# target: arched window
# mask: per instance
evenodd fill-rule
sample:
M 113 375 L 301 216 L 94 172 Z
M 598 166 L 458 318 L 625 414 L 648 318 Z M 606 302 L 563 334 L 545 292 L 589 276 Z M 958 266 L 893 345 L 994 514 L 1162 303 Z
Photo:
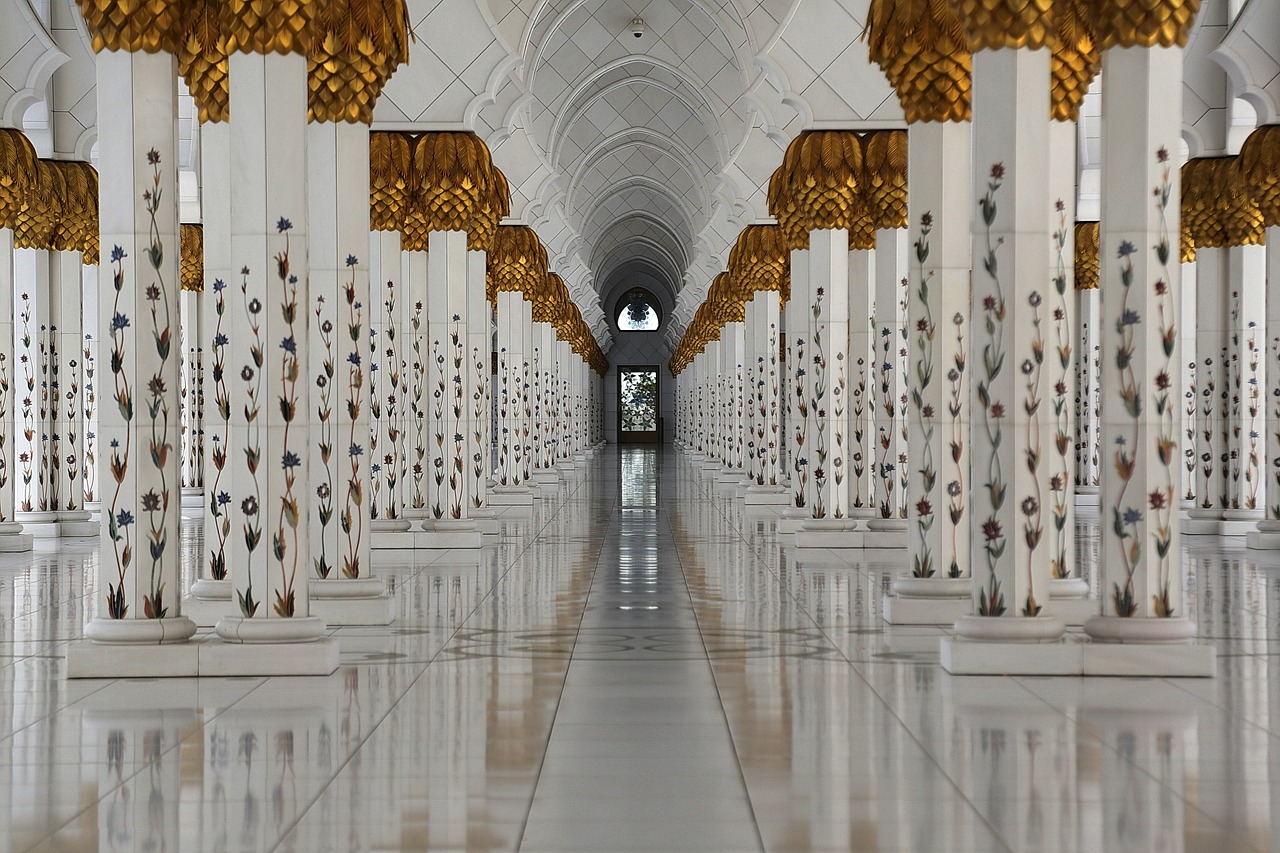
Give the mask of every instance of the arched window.
M 661 323 L 661 311 L 659 302 L 650 292 L 642 288 L 634 288 L 625 294 L 618 304 L 618 310 L 615 320 L 618 330 L 622 332 L 633 331 L 656 331 Z

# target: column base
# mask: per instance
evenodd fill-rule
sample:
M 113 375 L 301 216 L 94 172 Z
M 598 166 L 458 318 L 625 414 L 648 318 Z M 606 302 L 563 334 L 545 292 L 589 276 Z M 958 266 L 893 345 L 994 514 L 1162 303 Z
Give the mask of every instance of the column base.
M 524 485 L 518 486 L 497 486 L 488 493 L 488 503 L 495 507 L 532 506 L 534 498 L 532 491 Z
M 15 512 L 15 520 L 22 524 L 23 530 L 35 539 L 46 539 L 96 537 L 101 533 L 100 523 L 93 521 L 89 512 L 85 510 L 62 510 L 47 512 Z
M 1223 520 L 1220 526 L 1219 535 L 1230 536 L 1246 536 L 1257 529 L 1258 522 L 1265 519 L 1265 514 L 1263 510 L 1238 510 L 1230 509 L 1223 512 Z
M 162 645 L 141 645 L 129 647 L 127 653 L 122 653 L 121 647 L 86 641 L 79 641 L 69 644 L 67 651 L 67 679 L 91 678 L 98 679 L 133 678 L 196 677 L 199 673 L 200 642 L 178 642 Z
M 1098 615 L 1100 608 L 1100 602 L 1088 598 L 1089 587 L 1088 582 L 1080 578 L 1067 578 L 1063 579 L 1051 579 L 1049 587 L 1050 599 L 1049 610 L 1054 617 L 1062 619 L 1067 626 L 1076 627 L 1082 626 L 1090 619 Z
M 396 519 L 373 519 L 370 523 L 370 549 L 413 548 L 412 530 L 413 521 L 405 518 Z
M 335 639 L 324 638 L 303 642 L 229 642 L 219 639 L 212 639 L 199 644 L 199 677 L 266 676 L 328 676 L 338 668 L 339 644 Z M 256 621 L 294 621 L 290 620 L 251 620 Z
M 198 519 L 203 518 L 205 506 L 205 499 L 203 489 L 198 487 L 183 487 L 181 491 L 180 504 L 180 511 L 183 518 L 192 519 Z
M 368 578 L 338 579 L 314 579 L 310 581 L 310 611 L 330 626 L 381 626 L 390 624 L 394 619 L 394 603 L 387 591 L 385 581 L 380 578 Z
M 865 521 L 865 528 L 867 532 L 864 537 L 864 547 L 879 549 L 905 549 L 909 547 L 909 533 L 907 519 L 893 518 L 873 517 Z
M 1093 656 L 1091 675 L 1186 677 L 1213 677 L 1216 673 L 1216 650 L 1213 646 L 1194 643 L 1196 626 L 1187 618 L 1124 618 L 1112 616 L 1095 616 L 1084 625 L 1085 633 L 1094 641 L 1088 646 Z
M 864 532 L 858 529 L 856 520 L 845 518 L 825 518 L 819 519 L 809 518 L 803 522 L 795 537 L 795 546 L 800 549 L 813 548 L 824 548 L 847 549 L 864 547 Z
M 1257 523 L 1257 529 L 1249 532 L 1246 541 L 1246 548 L 1257 550 L 1280 550 L 1280 520 L 1264 518 Z
M 1096 486 L 1077 486 L 1075 494 L 1075 506 L 1078 508 L 1083 507 L 1092 508 L 1096 508 L 1100 506 L 1100 489 Z
M 466 519 L 430 519 L 423 523 L 423 532 L 415 533 L 415 547 L 422 549 L 480 549 L 483 543 L 483 535 L 474 522 Z
M 228 579 L 220 580 L 202 578 L 194 581 L 189 595 L 182 600 L 182 612 L 200 628 L 214 627 L 222 618 L 234 615 L 233 590 L 232 582 Z
M 885 623 L 897 625 L 953 625 L 958 619 L 972 612 L 972 581 L 970 577 L 950 578 L 924 578 L 906 577 L 895 580 L 891 594 L 882 597 L 882 615 Z
M 0 553 L 14 553 L 31 551 L 33 547 L 33 536 L 23 532 L 23 525 L 17 522 L 0 522 Z
M 83 506 L 83 510 L 89 512 L 91 520 L 99 524 L 101 523 L 101 500 L 94 500 L 92 501 L 86 501 Z
M 806 508 L 797 507 L 793 506 L 793 499 L 788 494 L 788 503 L 792 504 L 784 509 L 777 525 L 777 533 L 785 535 L 796 534 L 811 517 L 810 511 Z
M 790 496 L 784 488 L 780 486 L 750 485 L 747 490 L 744 499 L 746 505 L 758 505 L 781 506 L 791 503 Z
M 1192 509 L 1182 519 L 1180 532 L 1184 535 L 1219 535 L 1222 519 L 1221 510 L 1211 509 Z

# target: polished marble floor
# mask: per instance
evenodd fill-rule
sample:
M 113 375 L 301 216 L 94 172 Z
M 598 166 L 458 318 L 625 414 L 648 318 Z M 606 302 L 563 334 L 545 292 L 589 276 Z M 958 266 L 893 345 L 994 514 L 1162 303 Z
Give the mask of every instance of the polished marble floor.
M 939 669 L 936 629 L 885 628 L 879 598 L 906 563 L 901 554 L 827 551 L 800 555 L 780 542 L 768 512 L 747 513 L 740 501 L 700 478 L 674 449 L 608 449 L 523 517 L 512 516 L 480 553 L 424 552 L 374 561 L 394 591 L 398 620 L 387 629 L 338 629 L 342 666 L 333 677 L 66 681 L 64 655 L 96 601 L 96 548 L 71 544 L 29 555 L 0 555 L 0 851 L 213 851 L 582 850 L 1219 851 L 1280 849 L 1280 557 L 1261 560 L 1232 539 L 1186 540 L 1187 598 L 1204 636 L 1218 647 L 1220 675 L 1214 680 L 952 678 Z M 1083 521 L 1078 532 L 1082 553 L 1097 545 L 1097 522 Z M 192 567 L 201 547 L 192 528 L 186 542 Z

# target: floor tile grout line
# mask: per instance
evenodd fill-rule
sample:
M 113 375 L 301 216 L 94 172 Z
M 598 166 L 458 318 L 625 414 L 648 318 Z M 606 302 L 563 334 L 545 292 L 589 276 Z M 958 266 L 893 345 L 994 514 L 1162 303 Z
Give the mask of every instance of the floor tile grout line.
M 587 594 L 583 599 L 577 627 L 574 634 L 574 644 L 565 668 L 565 672 L 551 717 L 540 760 L 534 778 L 534 783 L 529 795 L 529 802 L 521 825 L 516 847 L 517 852 L 522 849 L 533 807 L 542 776 L 563 697 L 572 669 L 578 639 L 587 610 L 590 604 L 591 592 L 603 558 L 604 544 L 616 520 L 620 527 L 618 504 L 616 498 L 610 506 L 609 521 L 604 527 L 604 534 L 599 537 L 596 558 L 587 589 Z M 598 463 L 594 457 L 589 464 L 594 466 Z
M 906 736 L 917 745 L 949 783 L 959 798 L 969 807 L 975 818 L 985 826 L 994 838 L 1004 845 L 1008 853 L 1014 853 L 1014 849 L 1004 839 L 986 817 L 960 788 L 955 779 L 937 762 L 932 753 L 918 738 L 879 692 L 866 678 L 855 663 L 835 642 L 822 624 L 818 622 L 795 596 L 790 586 L 771 568 L 766 568 L 798 610 L 808 618 L 854 674 L 873 694 L 889 716 L 896 721 Z M 715 499 L 716 495 L 709 495 L 712 504 L 722 518 L 726 518 L 722 502 Z M 770 563 L 766 561 L 764 565 L 768 567 Z
M 762 853 L 766 850 L 758 816 L 746 779 L 736 741 L 720 689 L 714 666 L 702 632 L 697 606 L 689 586 L 683 559 L 677 549 L 675 555 L 692 609 L 695 624 L 698 628 L 698 635 L 703 647 L 704 657 L 711 681 L 724 722 L 724 728 L 734 760 L 747 809 L 751 817 L 757 843 Z M 667 526 L 671 527 L 669 513 L 660 513 Z M 671 536 L 674 540 L 674 530 Z
M 320 800 L 377 730 L 380 725 L 389 717 L 437 660 L 470 619 L 475 615 L 510 573 L 513 567 L 537 540 L 539 533 L 547 528 L 558 513 L 562 510 L 570 495 L 566 495 L 564 500 L 555 506 L 545 522 L 536 531 L 531 531 L 525 545 L 513 554 L 510 560 L 485 594 L 477 600 L 474 607 L 455 626 L 447 638 L 413 678 L 397 698 L 371 726 L 355 747 L 336 768 L 326 784 L 320 787 L 313 798 L 301 809 L 293 822 L 282 830 L 275 843 L 269 849 L 273 853 L 280 848 Z M 413 577 L 426 570 L 430 564 L 419 567 Z

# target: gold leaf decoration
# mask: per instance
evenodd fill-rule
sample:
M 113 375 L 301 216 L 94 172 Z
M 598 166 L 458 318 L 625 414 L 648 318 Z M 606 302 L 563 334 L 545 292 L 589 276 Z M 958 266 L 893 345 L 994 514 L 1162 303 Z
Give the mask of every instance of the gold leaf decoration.
M 13 228 L 19 211 L 25 202 L 32 186 L 37 180 L 37 156 L 34 148 L 22 131 L 0 127 L 0 228 Z
M 402 230 L 409 197 L 414 182 L 412 149 L 413 141 L 410 135 L 395 131 L 376 131 L 370 133 L 370 229 L 377 231 Z
M 62 209 L 48 247 L 51 251 L 81 251 L 85 265 L 97 265 L 99 258 L 99 189 L 98 174 L 91 164 L 78 161 L 57 161 L 53 164 L 62 173 L 65 190 Z
M 177 55 L 179 73 L 184 79 L 197 107 L 200 123 L 221 122 L 229 120 L 229 93 L 227 49 L 218 4 L 210 0 L 192 0 L 190 13 Z
M 783 304 L 790 300 L 790 250 L 779 225 L 751 225 L 743 229 L 730 253 L 728 263 L 730 274 L 751 292 L 760 291 L 779 291 Z
M 409 33 L 408 12 L 405 0 L 327 0 L 318 9 L 312 26 L 310 48 L 308 52 L 308 116 L 310 121 L 331 122 L 371 123 L 376 102 L 385 84 L 399 66 L 409 61 Z
M 15 248 L 51 249 L 62 215 L 67 192 L 64 173 L 55 161 L 41 159 L 37 161 L 36 179 L 30 187 L 25 201 L 18 211 L 13 224 Z
M 1161 47 L 1186 46 L 1201 0 L 1093 0 L 1088 4 L 1091 14 L 1091 23 L 1099 41 L 1099 48 L 1103 50 L 1113 47 Z
M 152 53 L 163 52 L 177 54 L 186 29 L 185 22 L 188 0 L 76 0 L 91 38 L 94 52 L 117 51 Z
M 853 131 L 805 131 L 793 140 L 786 153 L 777 186 L 770 185 L 770 212 L 777 217 L 793 248 L 807 248 L 809 231 L 821 229 L 848 229 L 851 248 L 869 248 L 874 246 L 874 226 L 860 192 L 863 161 L 862 142 Z M 780 200 L 775 208 L 774 198 Z
M 1235 157 L 1195 158 L 1184 164 L 1181 174 L 1181 218 L 1194 248 L 1219 248 L 1236 245 L 1255 245 L 1263 241 L 1263 215 L 1248 190 L 1248 185 L 1236 167 L 1236 156 Z
M 180 227 L 180 269 L 181 289 L 185 291 L 204 292 L 204 264 L 203 229 L 201 225 L 183 223 Z
M 1191 234 L 1191 230 L 1186 220 L 1184 218 L 1180 223 L 1180 263 L 1192 263 L 1196 261 L 1196 253 L 1195 244 Z
M 1049 41 L 1052 52 L 1051 65 L 1051 118 L 1060 121 L 1077 121 L 1080 107 L 1091 83 L 1101 69 L 1101 51 L 1088 21 L 1082 0 L 1054 0 L 1054 24 Z
M 1054 0 L 956 0 L 954 4 L 962 21 L 970 51 L 1009 49 L 1039 49 L 1048 44 L 1053 26 L 1053 14 Z
M 870 60 L 879 65 L 896 92 L 908 122 L 937 121 L 968 121 L 971 117 L 971 92 L 972 60 L 961 20 L 953 4 L 944 0 L 872 0 L 863 37 L 867 43 Z
M 490 302 L 496 303 L 496 294 L 503 291 L 523 293 L 526 299 L 533 300 L 538 296 L 548 277 L 548 256 L 545 248 L 532 228 L 524 225 L 497 226 L 493 244 L 487 255 L 487 295 Z
M 1100 261 L 1099 234 L 1099 222 L 1082 221 L 1074 224 L 1074 289 L 1079 290 L 1097 289 L 1099 285 Z
M 907 228 L 908 180 L 908 134 L 901 129 L 869 132 L 864 139 L 864 176 L 862 193 L 875 229 Z
M 1280 125 L 1267 125 L 1255 129 L 1246 140 L 1237 159 L 1237 168 L 1263 218 L 1264 227 L 1280 227 Z
M 306 54 L 311 46 L 314 18 L 322 3 L 318 0 L 220 0 L 221 29 L 225 36 L 227 54 L 240 52 L 262 54 Z
M 476 134 L 468 132 L 433 132 L 423 134 L 415 140 L 413 152 L 413 185 L 402 228 L 406 241 L 422 252 L 426 250 L 426 235 L 432 231 L 468 231 L 468 249 L 483 250 L 489 247 L 478 241 L 492 238 L 503 206 L 496 201 L 494 170 L 488 149 Z

